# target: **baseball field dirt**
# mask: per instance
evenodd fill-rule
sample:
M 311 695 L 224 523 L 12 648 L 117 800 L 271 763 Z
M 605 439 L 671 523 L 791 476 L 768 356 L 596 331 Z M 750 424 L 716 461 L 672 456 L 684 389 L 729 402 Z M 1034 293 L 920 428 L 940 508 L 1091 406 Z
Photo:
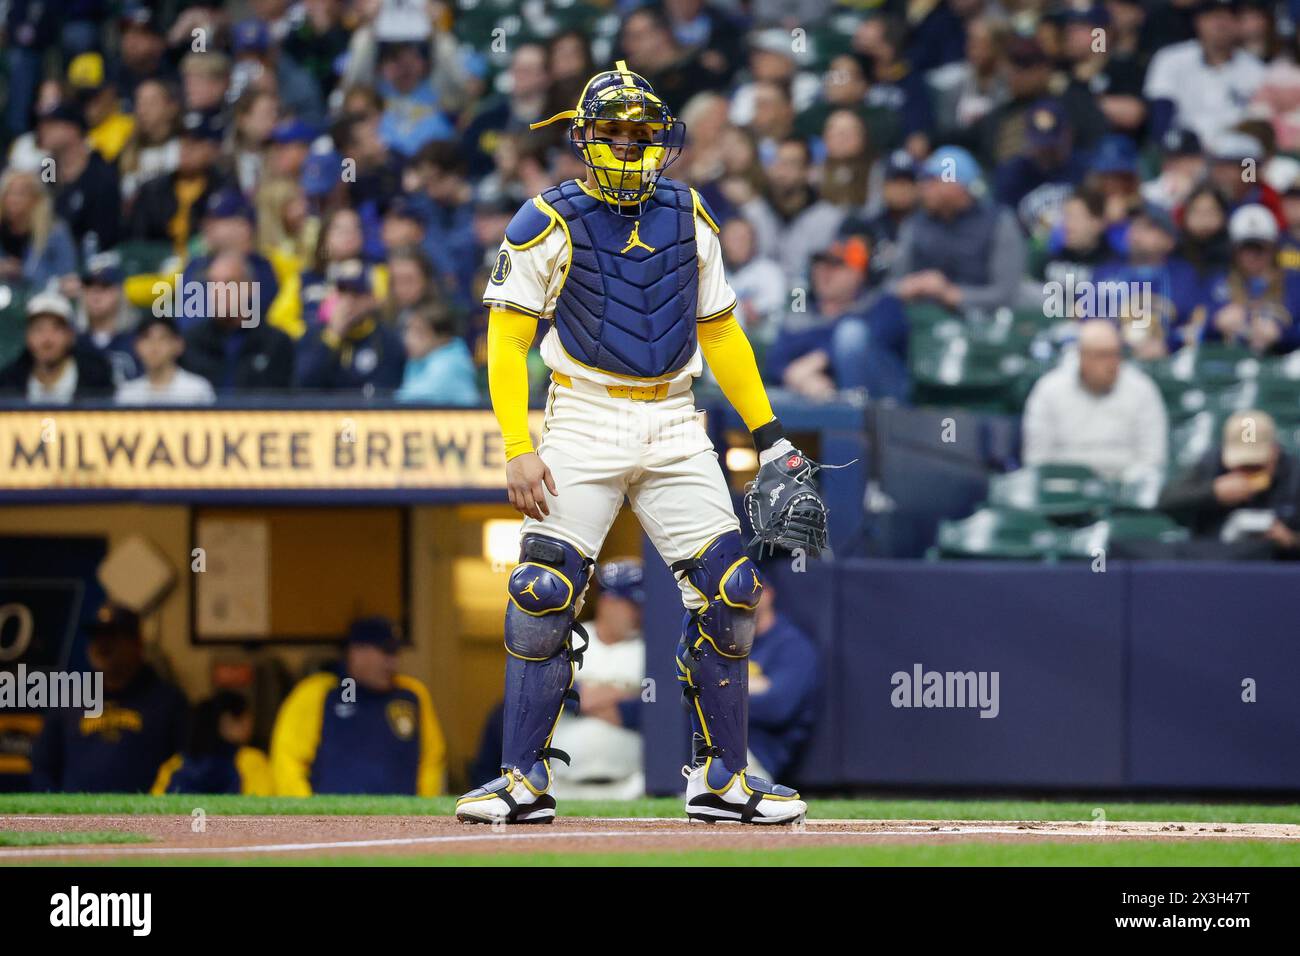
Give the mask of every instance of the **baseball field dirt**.
M 464 824 L 445 816 L 392 815 L 118 815 L 54 813 L 0 816 L 0 833 L 31 834 L 20 846 L 0 846 L 0 865 L 98 863 L 112 865 L 384 864 L 535 863 L 605 864 L 830 863 L 1077 863 L 1300 864 L 1300 824 L 1133 821 L 917 820 L 811 819 L 802 825 L 766 828 L 697 824 L 678 819 L 635 817 L 561 817 L 551 825 L 504 827 Z M 149 842 L 75 844 L 78 832 L 121 834 Z M 37 834 L 49 834 L 47 846 Z

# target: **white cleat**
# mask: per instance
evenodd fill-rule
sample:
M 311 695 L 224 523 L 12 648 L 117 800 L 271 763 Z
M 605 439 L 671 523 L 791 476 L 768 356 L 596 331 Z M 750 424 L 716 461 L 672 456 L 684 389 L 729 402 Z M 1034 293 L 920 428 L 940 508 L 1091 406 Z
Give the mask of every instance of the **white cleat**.
M 716 788 L 708 782 L 708 764 L 694 768 L 683 767 L 687 783 L 685 811 L 692 822 L 730 822 L 754 824 L 790 824 L 803 819 L 808 808 L 797 791 L 742 772 L 730 775 Z M 714 776 L 721 776 L 725 772 L 719 764 Z
M 511 824 L 551 824 L 555 817 L 556 801 L 545 789 L 537 790 L 521 771 L 511 770 L 487 784 L 471 791 L 458 799 L 456 807 L 456 818 L 464 823 Z

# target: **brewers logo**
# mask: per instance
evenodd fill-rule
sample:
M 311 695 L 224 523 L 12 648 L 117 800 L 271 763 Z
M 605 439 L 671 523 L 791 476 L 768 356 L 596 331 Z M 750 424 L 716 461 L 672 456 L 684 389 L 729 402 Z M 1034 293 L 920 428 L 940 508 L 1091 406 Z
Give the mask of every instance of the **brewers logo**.
M 503 284 L 511 271 L 511 260 L 508 251 L 502 249 L 496 258 L 490 280 L 492 284 Z
M 408 700 L 393 700 L 386 706 L 386 716 L 389 724 L 395 735 L 402 740 L 408 740 L 412 738 L 416 729 L 416 713 L 414 703 Z

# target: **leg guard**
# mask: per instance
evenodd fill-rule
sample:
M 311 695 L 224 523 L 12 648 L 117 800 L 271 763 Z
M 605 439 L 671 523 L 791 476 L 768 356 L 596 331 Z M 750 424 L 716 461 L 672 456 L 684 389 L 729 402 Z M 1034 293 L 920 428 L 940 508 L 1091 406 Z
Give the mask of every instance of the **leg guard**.
M 732 775 L 744 771 L 747 761 L 748 694 L 748 658 L 754 634 L 753 612 L 762 589 L 755 566 L 746 555 L 739 533 L 732 530 L 715 538 L 693 558 L 674 563 L 671 570 L 686 577 L 705 604 L 688 612 L 677 658 L 678 674 L 697 735 L 703 740 L 703 747 L 695 752 L 696 761 L 705 760 L 709 786 L 726 787 Z
M 575 629 L 585 637 L 585 633 L 574 621 L 576 606 L 585 588 L 593 562 L 567 543 L 537 533 L 523 536 L 520 562 L 511 574 L 508 585 L 509 598 L 505 620 L 505 642 L 507 654 L 502 761 L 503 771 L 519 770 L 535 790 L 544 790 L 550 785 L 549 757 L 568 758 L 548 746 L 566 696 L 570 693 L 584 646 L 574 650 L 570 635 Z

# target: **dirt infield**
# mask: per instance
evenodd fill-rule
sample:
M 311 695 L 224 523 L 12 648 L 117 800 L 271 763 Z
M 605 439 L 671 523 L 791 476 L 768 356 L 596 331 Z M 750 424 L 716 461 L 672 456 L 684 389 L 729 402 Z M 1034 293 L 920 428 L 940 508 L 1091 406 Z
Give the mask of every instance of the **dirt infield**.
M 748 849 L 885 844 L 916 845 L 961 842 L 1026 843 L 1037 841 L 1116 841 L 1135 840 L 1210 841 L 1262 840 L 1300 841 L 1300 825 L 1130 822 L 934 821 L 898 820 L 810 820 L 801 825 L 768 828 L 697 824 L 675 819 L 611 818 L 561 818 L 551 825 L 508 827 L 462 824 L 448 817 L 382 816 L 179 816 L 48 816 L 0 816 L 0 830 L 73 832 L 110 831 L 138 834 L 154 842 L 147 844 L 28 847 L 0 847 L 0 865 L 46 860 L 53 862 L 108 861 L 131 858 L 228 857 L 233 862 L 272 855 L 303 856 L 494 853 L 538 852 L 635 854 L 641 852 L 744 847 Z

